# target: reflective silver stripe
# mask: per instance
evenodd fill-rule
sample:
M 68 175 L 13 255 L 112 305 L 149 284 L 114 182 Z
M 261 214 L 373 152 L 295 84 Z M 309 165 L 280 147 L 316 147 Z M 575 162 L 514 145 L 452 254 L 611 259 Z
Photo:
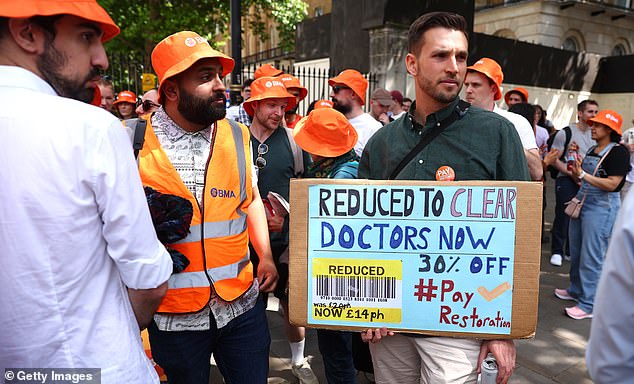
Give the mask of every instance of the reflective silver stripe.
M 173 274 L 169 277 L 168 284 L 169 289 L 205 287 L 209 287 L 209 281 L 207 274 L 211 277 L 212 282 L 233 278 L 236 278 L 239 274 L 249 263 L 249 254 L 247 250 L 247 253 L 243 259 L 231 265 L 208 269 L 206 274 L 204 271 L 196 272 L 184 272 Z
M 242 134 L 242 130 L 238 123 L 230 119 L 227 119 L 231 127 L 234 140 L 236 148 L 238 167 L 240 179 L 240 192 L 241 204 L 245 202 L 247 197 L 246 192 L 247 184 L 246 175 L 247 169 L 246 158 L 243 139 Z M 237 211 L 240 213 L 240 210 Z
M 247 220 L 246 216 L 242 216 L 231 220 L 215 222 L 204 222 L 205 239 L 217 238 L 241 234 L 247 229 Z M 178 244 L 194 242 L 200 242 L 202 237 L 201 230 L 203 226 L 201 225 L 195 225 L 190 227 L 190 232 L 187 237 L 172 244 Z

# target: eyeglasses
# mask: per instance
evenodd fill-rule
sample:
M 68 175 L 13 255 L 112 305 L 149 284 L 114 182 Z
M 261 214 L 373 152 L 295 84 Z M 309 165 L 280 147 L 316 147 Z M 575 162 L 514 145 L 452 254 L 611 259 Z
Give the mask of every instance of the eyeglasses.
M 342 86 L 336 85 L 338 86 L 332 86 L 332 88 L 335 94 L 340 93 L 338 92 L 344 89 L 350 89 L 350 88 L 346 86 Z
M 154 102 L 148 99 L 147 99 L 143 101 L 139 104 L 141 105 L 143 110 L 147 112 L 148 111 L 149 111 L 153 108 L 159 108 L 161 105 Z
M 265 167 L 267 163 L 266 159 L 262 156 L 268 153 L 268 145 L 263 143 L 262 143 L 258 145 L 258 155 L 256 159 L 255 164 L 258 169 L 261 169 Z

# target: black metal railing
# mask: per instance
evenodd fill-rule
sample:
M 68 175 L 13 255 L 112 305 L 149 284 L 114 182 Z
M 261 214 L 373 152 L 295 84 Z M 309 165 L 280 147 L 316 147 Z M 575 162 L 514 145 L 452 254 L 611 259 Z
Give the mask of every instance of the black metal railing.
M 142 78 L 142 73 L 154 73 L 153 69 L 144 65 L 145 59 L 122 55 L 111 55 L 109 58 L 110 66 L 104 73 L 113 83 L 116 93 L 126 90 L 133 91 L 140 97 L 143 93 Z M 327 80 L 337 75 L 341 71 L 331 68 L 275 65 L 281 70 L 298 78 L 301 84 L 309 90 L 308 96 L 300 104 L 298 113 L 304 115 L 310 103 L 315 100 L 322 99 L 330 99 L 330 89 Z M 368 110 L 370 95 L 377 85 L 376 75 L 372 73 L 367 73 L 363 76 L 368 80 L 369 84 L 366 94 L 366 111 Z M 254 72 L 261 64 L 245 63 L 242 68 L 242 79 L 253 78 Z
M 299 105 L 298 113 L 304 116 L 310 103 L 315 100 L 324 99 L 330 99 L 330 89 L 327 80 L 337 75 L 341 71 L 330 68 L 322 68 L 298 66 L 287 66 L 281 65 L 276 67 L 288 74 L 290 74 L 298 78 L 301 85 L 308 89 L 308 95 Z M 370 95 L 377 85 L 378 81 L 374 73 L 367 73 L 363 75 L 368 81 L 368 88 L 366 92 L 366 101 L 365 110 L 368 111 Z M 253 78 L 255 71 L 259 66 L 254 64 L 244 64 L 242 70 L 242 79 Z
M 108 70 L 104 71 L 104 75 L 113 82 L 114 88 L 116 93 L 126 90 L 134 92 L 140 97 L 143 92 L 142 81 L 141 77 L 143 73 L 154 73 L 152 67 L 146 68 L 144 64 L 144 60 L 133 56 L 118 54 L 118 55 L 109 55 L 109 65 Z
M 268 61 L 283 59 L 292 59 L 294 56 L 294 51 L 287 51 L 280 47 L 277 47 L 258 52 L 255 54 L 243 57 L 242 59 L 243 63 L 248 64 L 255 64 L 263 62 Z

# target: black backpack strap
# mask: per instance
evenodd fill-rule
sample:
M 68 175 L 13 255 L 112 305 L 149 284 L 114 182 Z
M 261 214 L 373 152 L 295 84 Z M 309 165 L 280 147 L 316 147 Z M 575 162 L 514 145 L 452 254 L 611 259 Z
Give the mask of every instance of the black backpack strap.
M 133 145 L 134 155 L 136 159 L 140 150 L 143 146 L 147 122 L 146 119 L 138 118 L 135 125 L 133 139 Z
M 406 155 L 390 175 L 389 180 L 395 179 L 405 166 L 432 141 L 444 131 L 445 129 L 456 121 L 462 118 L 467 112 L 471 104 L 460 99 L 456 109 L 451 114 L 441 121 L 434 127 L 430 128 L 421 138 L 420 142 Z

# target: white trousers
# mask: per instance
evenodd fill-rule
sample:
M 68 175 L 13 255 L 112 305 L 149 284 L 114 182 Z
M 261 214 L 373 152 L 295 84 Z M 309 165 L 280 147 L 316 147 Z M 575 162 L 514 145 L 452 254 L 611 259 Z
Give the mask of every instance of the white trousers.
M 383 338 L 380 342 L 370 345 L 374 369 L 376 384 L 440 384 L 477 383 L 476 367 L 482 340 L 441 337 L 410 337 L 398 334 Z

